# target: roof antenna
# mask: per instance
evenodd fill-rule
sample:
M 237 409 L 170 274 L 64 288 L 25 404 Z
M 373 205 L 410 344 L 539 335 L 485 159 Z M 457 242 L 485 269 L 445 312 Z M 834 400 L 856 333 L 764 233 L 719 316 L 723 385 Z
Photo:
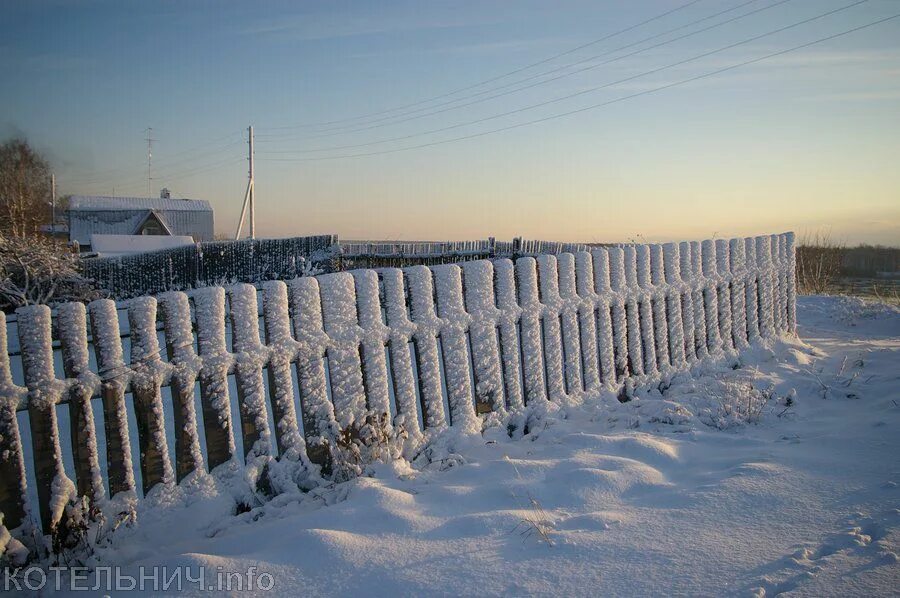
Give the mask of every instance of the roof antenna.
M 148 197 L 153 197 L 152 188 L 152 179 L 151 175 L 152 159 L 152 143 L 154 140 L 152 137 L 152 127 L 148 127 L 146 130 L 147 134 L 147 150 L 148 164 L 147 168 L 148 178 Z

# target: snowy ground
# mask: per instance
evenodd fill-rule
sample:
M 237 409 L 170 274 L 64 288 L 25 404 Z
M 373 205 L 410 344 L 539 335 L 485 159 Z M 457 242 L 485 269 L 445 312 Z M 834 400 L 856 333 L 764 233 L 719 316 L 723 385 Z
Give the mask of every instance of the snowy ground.
M 527 437 L 512 441 L 501 427 L 480 438 L 445 438 L 448 458 L 422 469 L 399 463 L 301 501 L 279 501 L 235 517 L 231 498 L 198 498 L 188 508 L 155 508 L 99 555 L 107 563 L 127 566 L 188 565 L 239 571 L 255 566 L 274 575 L 276 595 L 644 595 L 648 594 L 753 595 L 891 595 L 900 587 L 900 310 L 847 298 L 801 298 L 798 312 L 803 343 L 782 343 L 771 351 L 757 349 L 734 370 L 729 363 L 676 379 L 663 397 L 657 392 L 623 405 L 606 400 L 534 414 Z

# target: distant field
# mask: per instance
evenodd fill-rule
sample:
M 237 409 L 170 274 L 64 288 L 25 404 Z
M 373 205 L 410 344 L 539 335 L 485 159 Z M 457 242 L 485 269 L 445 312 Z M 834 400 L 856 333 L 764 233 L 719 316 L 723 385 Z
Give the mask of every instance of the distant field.
M 873 298 L 877 298 L 890 303 L 900 304 L 900 279 L 876 278 L 864 278 L 846 277 L 840 279 L 833 284 L 830 293 L 835 294 Z

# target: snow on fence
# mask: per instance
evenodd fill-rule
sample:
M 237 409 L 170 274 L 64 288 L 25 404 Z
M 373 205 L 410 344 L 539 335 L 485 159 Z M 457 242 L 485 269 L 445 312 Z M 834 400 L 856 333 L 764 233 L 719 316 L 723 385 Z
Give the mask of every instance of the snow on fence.
M 574 253 L 591 250 L 590 246 L 581 244 L 528 240 L 518 237 L 509 242 L 499 241 L 492 237 L 485 240 L 436 242 L 432 241 L 408 242 L 381 242 L 341 241 L 341 255 L 342 269 L 349 270 L 360 268 L 404 267 L 412 265 L 434 265 L 486 259 L 506 258 L 513 259 L 525 256 L 534 256 L 547 254 Z
M 335 234 L 281 239 L 247 239 L 239 241 L 211 241 L 183 247 L 125 256 L 92 258 L 84 260 L 85 275 L 97 281 L 100 287 L 110 291 L 113 297 L 121 298 L 173 290 L 182 290 L 227 283 L 296 278 L 313 268 L 330 272 L 334 267 L 332 261 L 338 252 L 336 247 L 337 239 Z
M 795 331 L 795 261 L 793 233 L 755 238 L 600 248 L 585 252 L 397 269 L 361 270 L 264 283 L 259 291 L 246 283 L 137 298 L 117 305 L 109 300 L 63 305 L 54 312 L 42 305 L 18 309 L 14 322 L 19 349 L 0 353 L 0 506 L 7 529 L 17 528 L 35 511 L 26 479 L 34 480 L 38 513 L 45 532 L 55 529 L 67 498 L 144 495 L 157 485 L 174 486 L 195 470 L 210 470 L 235 458 L 247 463 L 260 457 L 327 465 L 330 445 L 374 415 L 419 440 L 448 425 L 477 433 L 482 414 L 510 412 L 540 401 L 578 400 L 605 390 L 622 394 L 626 385 L 657 382 L 700 361 L 734 354 L 761 339 Z M 7 325 L 1 321 L 0 342 L 8 348 Z M 69 425 L 58 415 L 65 408 Z

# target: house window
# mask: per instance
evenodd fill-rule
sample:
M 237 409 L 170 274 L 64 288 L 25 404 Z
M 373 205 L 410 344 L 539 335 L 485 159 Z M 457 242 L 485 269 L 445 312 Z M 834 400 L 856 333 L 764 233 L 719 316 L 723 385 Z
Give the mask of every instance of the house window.
M 166 235 L 166 232 L 158 221 L 154 219 L 149 219 L 142 228 L 141 233 L 143 235 Z

